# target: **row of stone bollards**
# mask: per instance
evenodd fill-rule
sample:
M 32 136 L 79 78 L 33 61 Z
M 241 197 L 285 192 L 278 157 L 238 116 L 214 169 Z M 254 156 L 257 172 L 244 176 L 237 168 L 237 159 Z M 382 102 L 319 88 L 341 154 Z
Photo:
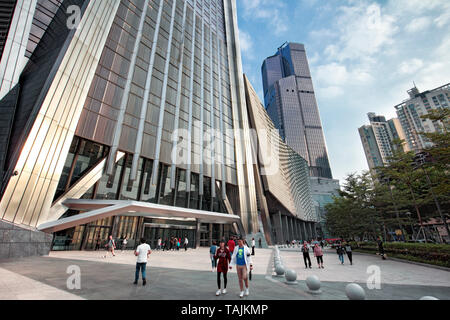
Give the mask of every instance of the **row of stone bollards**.
M 286 282 L 285 283 L 290 285 L 294 284 L 298 284 L 297 279 L 297 274 L 294 270 L 290 269 L 286 269 L 283 264 L 280 254 L 279 247 L 275 245 L 274 264 L 274 270 L 276 274 L 276 277 L 285 277 Z M 351 283 L 346 286 L 345 291 L 346 295 L 349 300 L 366 300 L 366 295 L 365 290 L 359 285 L 355 283 Z M 320 279 L 315 275 L 307 277 L 306 281 L 305 281 L 308 288 L 308 293 L 317 295 L 322 293 L 321 289 L 321 284 Z M 440 299 L 430 296 L 425 296 L 419 299 L 422 300 L 438 300 Z

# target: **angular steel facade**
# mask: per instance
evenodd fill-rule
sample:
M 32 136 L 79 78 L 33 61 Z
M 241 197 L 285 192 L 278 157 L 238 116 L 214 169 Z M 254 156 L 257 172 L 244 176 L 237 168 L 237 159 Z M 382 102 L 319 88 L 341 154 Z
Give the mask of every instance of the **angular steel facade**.
M 315 224 L 320 221 L 315 210 L 309 182 L 309 169 L 307 161 L 284 142 L 248 79 L 244 76 L 246 88 L 247 106 L 250 117 L 251 128 L 255 130 L 256 135 L 253 144 L 255 159 L 255 178 L 260 186 L 257 193 L 260 212 L 265 231 L 271 231 L 272 242 L 282 243 L 286 241 L 311 239 L 316 236 L 315 231 Z
M 72 198 L 122 200 L 131 200 L 240 215 L 244 233 L 258 232 L 259 228 L 253 167 L 249 164 L 252 158 L 238 35 L 235 0 L 72 0 L 52 1 L 52 6 L 43 10 L 41 0 L 30 2 L 27 12 L 36 12 L 28 28 L 22 32 L 23 50 L 7 58 L 28 62 L 19 78 L 0 102 L 0 110 L 12 111 L 13 116 L 2 122 L 1 138 L 6 146 L 0 150 L 2 171 L 0 218 L 7 221 L 36 228 L 45 224 L 76 213 L 63 204 Z M 115 216 L 92 222 L 92 225 L 107 227 L 109 233 L 137 236 L 144 221 L 140 216 Z M 79 25 L 73 29 L 69 28 L 73 6 L 79 8 Z M 89 231 L 89 225 L 75 227 L 73 238 L 83 238 Z M 40 22 L 45 10 L 47 19 Z

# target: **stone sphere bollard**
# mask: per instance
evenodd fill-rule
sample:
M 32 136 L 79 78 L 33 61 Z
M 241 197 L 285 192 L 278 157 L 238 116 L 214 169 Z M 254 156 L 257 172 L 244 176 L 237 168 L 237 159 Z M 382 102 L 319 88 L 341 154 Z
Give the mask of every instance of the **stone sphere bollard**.
M 321 285 L 321 283 L 319 279 L 316 275 L 311 275 L 313 276 L 309 276 L 306 280 L 306 284 L 309 289 L 309 292 L 315 294 L 321 293 L 320 289 Z
M 297 277 L 297 273 L 293 270 L 292 269 L 288 269 L 287 271 L 286 269 L 285 275 L 286 283 L 289 284 L 297 284 L 298 282 L 296 281 Z
M 279 264 L 277 266 L 276 264 L 275 271 L 277 276 L 280 277 L 284 275 L 285 273 L 285 269 L 283 265 Z
M 431 296 L 424 296 L 419 299 L 420 300 L 439 300 L 438 298 Z
M 351 283 L 347 285 L 345 291 L 347 296 L 349 300 L 365 300 L 366 296 L 364 289 L 359 285 L 355 283 Z

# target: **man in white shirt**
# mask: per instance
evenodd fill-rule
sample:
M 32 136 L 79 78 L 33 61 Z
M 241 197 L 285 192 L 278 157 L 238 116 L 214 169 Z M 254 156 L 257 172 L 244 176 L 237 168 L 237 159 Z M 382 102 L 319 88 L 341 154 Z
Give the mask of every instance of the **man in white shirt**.
M 143 284 L 145 287 L 146 283 L 146 266 L 148 259 L 148 257 L 151 253 L 151 249 L 144 238 L 141 238 L 140 243 L 141 243 L 136 249 L 134 253 L 137 258 L 135 280 L 133 284 L 137 285 L 139 278 L 139 274 L 140 270 L 142 272 Z
M 185 237 L 184 244 L 185 251 L 187 251 L 188 242 L 189 242 L 187 237 Z

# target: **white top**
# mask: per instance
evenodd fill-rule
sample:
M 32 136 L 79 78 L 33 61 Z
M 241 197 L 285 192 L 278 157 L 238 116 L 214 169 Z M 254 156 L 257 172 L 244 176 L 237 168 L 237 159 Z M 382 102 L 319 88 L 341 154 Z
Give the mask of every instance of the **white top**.
M 248 271 L 249 269 L 249 267 L 252 263 L 251 252 L 249 248 L 245 245 L 244 246 L 244 257 Z M 238 244 L 235 248 L 231 259 L 230 266 L 232 266 L 236 265 L 237 255 L 239 247 L 239 245 Z
M 127 244 L 127 239 L 124 239 L 123 242 L 123 244 Z
M 138 253 L 137 259 L 137 263 L 147 263 L 148 259 L 148 251 L 152 250 L 151 249 L 149 245 L 145 243 L 142 244 L 140 244 L 136 249 L 137 254 Z
M 158 245 L 161 245 L 161 239 L 158 239 L 158 243 L 157 241 Z
M 252 246 L 255 246 L 255 240 L 253 238 L 252 242 Z
M 185 239 L 184 243 L 187 244 L 188 244 L 188 238 L 185 238 Z

